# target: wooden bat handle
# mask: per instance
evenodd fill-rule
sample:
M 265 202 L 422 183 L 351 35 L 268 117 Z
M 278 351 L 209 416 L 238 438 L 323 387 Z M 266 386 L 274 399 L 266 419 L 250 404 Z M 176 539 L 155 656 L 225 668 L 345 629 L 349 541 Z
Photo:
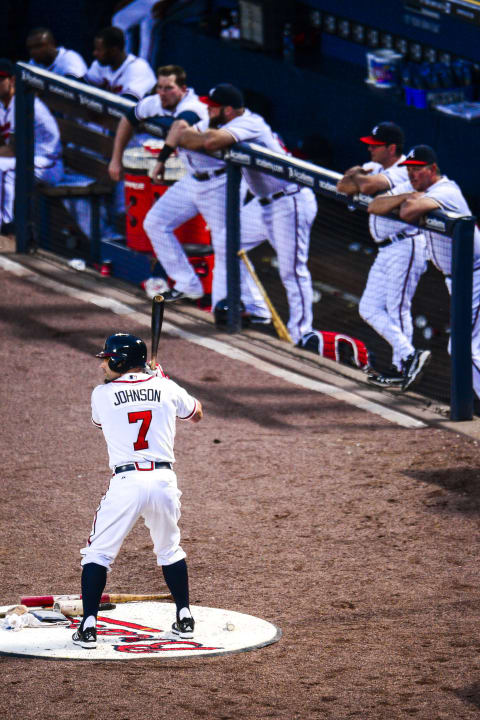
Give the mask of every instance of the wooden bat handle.
M 261 293 L 271 313 L 274 326 L 279 338 L 293 344 L 293 341 L 288 330 L 274 307 L 254 269 L 244 249 L 238 250 L 238 255 L 243 261 Z
M 170 593 L 151 594 L 148 595 L 116 593 L 118 594 L 108 594 L 102 595 L 102 602 L 123 603 L 141 601 L 150 601 L 170 599 L 172 597 Z

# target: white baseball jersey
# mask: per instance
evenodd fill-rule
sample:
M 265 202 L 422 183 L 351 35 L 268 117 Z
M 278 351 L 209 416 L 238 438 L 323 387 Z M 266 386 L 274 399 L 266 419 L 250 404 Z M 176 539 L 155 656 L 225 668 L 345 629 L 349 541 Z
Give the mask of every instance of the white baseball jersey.
M 446 176 L 442 176 L 440 180 L 425 191 L 425 196 L 435 201 L 440 209 L 468 216 L 473 215 L 458 185 Z M 426 235 L 429 258 L 440 271 L 447 275 L 451 275 L 451 251 L 452 243 L 450 238 L 427 230 Z M 480 231 L 475 226 L 474 235 L 474 267 L 480 267 Z
M 413 233 L 413 229 L 409 226 L 405 226 L 405 222 L 392 220 L 379 215 L 369 214 L 369 228 L 373 239 L 378 243 L 395 234 L 408 229 Z M 363 167 L 371 170 L 372 175 L 382 174 L 387 180 L 389 184 L 389 190 L 384 191 L 389 194 L 393 194 L 393 188 L 403 183 L 408 183 L 408 172 L 406 167 L 398 167 L 398 163 L 405 161 L 405 157 L 403 154 L 395 164 L 386 169 L 381 165 L 377 163 L 366 163 Z
M 88 70 L 85 76 L 85 81 L 106 90 L 119 95 L 128 95 L 138 99 L 143 98 L 156 85 L 156 78 L 149 64 L 141 58 L 138 58 L 132 54 L 128 54 L 125 60 L 119 68 L 115 70 L 108 65 L 104 66 L 95 60 Z
M 32 65 L 63 76 L 67 76 L 82 80 L 86 74 L 88 69 L 86 63 L 80 54 L 73 50 L 68 50 L 62 46 L 57 49 L 57 55 L 53 62 L 48 66 L 37 63 L 31 58 L 30 63 Z
M 97 426 L 102 428 L 108 449 L 110 467 L 128 462 L 161 461 L 174 462 L 174 443 L 176 418 L 187 420 L 193 416 L 197 408 L 197 401 L 181 387 L 167 377 L 159 377 L 140 372 L 125 374 L 109 383 L 97 386 L 92 393 L 92 422 Z
M 245 109 L 243 113 L 222 126 L 222 130 L 228 131 L 237 142 L 249 141 L 281 154 L 286 154 L 285 149 L 270 127 L 261 116 Z M 291 192 L 299 189 L 299 185 L 242 166 L 241 171 L 252 192 L 259 197 L 267 197 L 281 191 Z
M 34 106 L 34 143 L 35 165 L 39 161 L 44 165 L 43 159 L 52 162 L 60 159 L 62 151 L 60 140 L 60 134 L 56 121 L 44 103 L 39 99 L 35 97 Z M 15 131 L 15 95 L 7 108 L 0 102 L 0 137 L 6 144 L 10 143 Z
M 47 108 L 41 100 L 35 97 L 34 106 L 34 172 L 37 179 L 47 183 L 57 183 L 63 175 L 63 166 L 61 154 L 60 134 L 55 120 Z M 13 219 L 13 213 L 15 190 L 16 157 L 0 157 L 0 223 L 11 223 Z M 7 144 L 11 143 L 15 130 L 15 95 L 7 108 L 0 102 L 0 138 Z

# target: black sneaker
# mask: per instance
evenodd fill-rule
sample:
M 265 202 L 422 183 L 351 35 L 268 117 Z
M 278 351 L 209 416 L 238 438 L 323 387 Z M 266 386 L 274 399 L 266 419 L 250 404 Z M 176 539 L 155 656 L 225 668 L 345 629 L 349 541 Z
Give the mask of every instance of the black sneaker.
M 194 625 L 195 625 L 193 617 L 186 617 L 173 623 L 171 632 L 176 638 L 181 639 L 192 639 L 194 634 Z
M 406 377 L 404 373 L 393 366 L 385 373 L 380 373 L 370 368 L 367 374 L 367 381 L 371 384 L 381 388 L 402 388 L 404 382 Z
M 195 293 L 190 293 L 179 291 L 174 288 L 169 290 L 162 293 L 164 298 L 165 302 L 173 302 L 179 300 L 185 299 L 192 300 L 198 300 L 203 296 L 203 292 Z
M 97 632 L 95 627 L 89 627 L 82 631 L 79 627 L 76 632 L 72 636 L 73 643 L 87 649 L 97 648 Z
M 415 384 L 418 383 L 422 376 L 431 359 L 431 352 L 428 350 L 415 350 L 404 362 L 403 366 L 405 375 L 405 379 L 402 386 L 402 392 L 410 388 Z

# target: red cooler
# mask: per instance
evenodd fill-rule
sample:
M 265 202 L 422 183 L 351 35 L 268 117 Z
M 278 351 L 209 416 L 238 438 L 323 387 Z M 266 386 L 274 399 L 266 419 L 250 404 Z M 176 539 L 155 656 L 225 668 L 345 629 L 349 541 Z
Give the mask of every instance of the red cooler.
M 126 149 L 123 156 L 126 215 L 126 234 L 127 246 L 137 251 L 154 253 L 150 241 L 143 228 L 143 223 L 146 215 L 156 200 L 176 181 L 185 175 L 186 171 L 182 160 L 176 156 L 172 156 L 166 161 L 165 178 L 161 184 L 152 182 L 150 175 L 156 162 L 156 156 L 163 145 L 163 141 L 152 141 L 144 146 Z M 211 293 L 213 263 L 214 259 L 210 233 L 203 217 L 199 214 L 176 229 L 174 234 L 184 246 L 185 251 L 201 280 L 205 293 Z

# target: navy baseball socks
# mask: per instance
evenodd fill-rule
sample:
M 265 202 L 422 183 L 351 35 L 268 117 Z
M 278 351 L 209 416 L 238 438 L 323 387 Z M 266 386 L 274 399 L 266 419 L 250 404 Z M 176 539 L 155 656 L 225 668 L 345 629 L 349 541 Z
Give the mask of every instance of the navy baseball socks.
M 107 572 L 107 568 L 95 563 L 89 563 L 83 566 L 81 582 L 82 592 L 83 614 L 83 619 L 80 625 L 72 637 L 74 644 L 77 644 L 86 649 L 95 648 L 97 636 L 96 631 L 96 620 L 101 597 L 106 584 Z
M 172 626 L 172 635 L 179 639 L 189 639 L 193 638 L 194 626 L 194 621 L 189 608 L 189 590 L 187 565 L 185 559 L 183 559 L 171 565 L 163 565 L 162 570 L 166 584 L 171 593 L 176 605 L 176 621 Z

